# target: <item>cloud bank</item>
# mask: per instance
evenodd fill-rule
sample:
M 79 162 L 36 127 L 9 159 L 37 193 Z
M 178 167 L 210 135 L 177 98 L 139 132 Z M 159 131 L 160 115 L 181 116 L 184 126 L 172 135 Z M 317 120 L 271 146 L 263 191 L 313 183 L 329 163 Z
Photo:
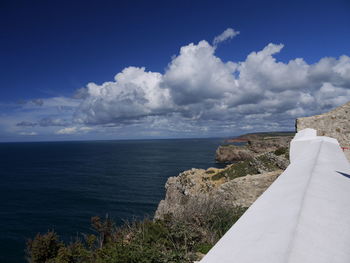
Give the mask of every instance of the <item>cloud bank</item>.
M 213 45 L 204 40 L 181 47 L 179 53 L 172 59 L 163 73 L 147 71 L 145 67 L 127 67 L 115 76 L 113 81 L 100 84 L 90 83 L 84 88 L 78 90 L 74 98 L 67 99 L 60 110 L 71 113 L 71 119 L 67 122 L 67 115 L 62 116 L 58 113 L 35 120 L 22 120 L 17 123 L 17 127 L 43 127 L 66 126 L 54 132 L 57 134 L 70 134 L 89 131 L 78 127 L 122 128 L 141 133 L 146 132 L 157 134 L 182 134 L 217 135 L 262 130 L 292 130 L 295 117 L 317 114 L 350 101 L 350 56 L 344 55 L 338 58 L 330 57 L 321 58 L 317 63 L 309 64 L 301 58 L 296 58 L 286 62 L 278 61 L 274 56 L 283 51 L 284 45 L 271 43 L 259 50 L 251 52 L 244 61 L 223 61 L 215 53 L 218 44 L 239 34 L 231 27 L 213 39 Z M 57 100 L 39 100 L 33 106 L 43 109 Z

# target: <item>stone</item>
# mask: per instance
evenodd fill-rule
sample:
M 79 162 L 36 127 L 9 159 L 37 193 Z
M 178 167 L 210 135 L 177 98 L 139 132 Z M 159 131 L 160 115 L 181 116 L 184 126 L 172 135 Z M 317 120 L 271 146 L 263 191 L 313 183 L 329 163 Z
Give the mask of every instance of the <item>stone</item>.
M 298 131 L 302 130 L 306 128 L 312 128 L 317 130 L 317 136 L 326 136 L 331 137 L 337 139 L 344 151 L 346 157 L 350 162 L 350 102 L 349 102 L 337 108 L 336 108 L 329 112 L 322 114 L 308 117 L 298 118 L 296 121 L 296 130 Z
M 287 149 L 289 148 L 289 144 L 293 137 L 292 133 L 270 132 L 272 133 L 265 133 L 249 134 L 243 135 L 235 139 L 226 140 L 228 142 L 232 142 L 232 143 L 245 141 L 246 145 L 231 145 L 233 144 L 219 146 L 216 151 L 216 161 L 222 163 L 233 163 L 237 161 L 247 160 L 256 156 L 260 154 L 279 149 L 283 148 Z
M 193 169 L 182 172 L 178 176 L 169 178 L 165 186 L 166 190 L 166 194 L 165 199 L 160 202 L 155 214 L 155 219 L 161 219 L 170 214 L 175 217 L 180 217 L 184 214 L 189 211 L 194 207 L 207 204 L 208 202 L 220 204 L 226 206 L 236 206 L 249 207 L 272 183 L 284 170 L 288 166 L 289 162 L 285 155 L 276 155 L 272 152 L 262 154 L 258 155 L 250 160 L 242 161 L 238 163 L 229 165 L 222 169 L 213 168 L 203 169 Z

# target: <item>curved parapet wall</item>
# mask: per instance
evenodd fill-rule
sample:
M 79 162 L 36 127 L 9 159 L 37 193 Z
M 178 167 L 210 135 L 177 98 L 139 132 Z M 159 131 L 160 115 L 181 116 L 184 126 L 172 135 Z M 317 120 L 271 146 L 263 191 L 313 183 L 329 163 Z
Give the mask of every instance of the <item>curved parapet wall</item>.
M 309 153 L 308 150 L 309 145 L 323 141 L 335 144 L 339 146 L 339 144 L 337 140 L 333 138 L 320 136 L 317 136 L 317 131 L 313 129 L 307 128 L 297 133 L 294 138 L 291 142 L 290 151 L 290 161 L 291 163 L 296 161 L 297 160 L 302 160 L 306 158 Z
M 241 218 L 219 241 L 200 262 L 205 263 L 294 263 L 346 263 L 350 262 L 350 165 L 336 139 L 316 136 L 316 130 L 308 129 L 299 132 L 291 143 L 291 163 L 285 171 L 247 211 Z

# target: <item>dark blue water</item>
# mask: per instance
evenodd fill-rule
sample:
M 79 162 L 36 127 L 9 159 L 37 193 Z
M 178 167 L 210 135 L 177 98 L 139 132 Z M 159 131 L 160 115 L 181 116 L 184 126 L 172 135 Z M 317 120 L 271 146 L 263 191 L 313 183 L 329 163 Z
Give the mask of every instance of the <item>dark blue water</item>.
M 205 168 L 215 166 L 214 159 L 215 149 L 222 141 L 218 139 L 188 139 L 180 140 L 109 141 L 75 142 L 6 143 L 0 144 L 0 227 L 1 231 L 0 240 L 0 263 L 24 262 L 24 252 L 26 239 L 32 237 L 38 232 L 43 233 L 50 229 L 57 231 L 66 241 L 82 232 L 90 232 L 90 218 L 96 215 L 103 216 L 107 213 L 117 222 L 121 225 L 122 220 L 153 214 L 159 201 L 165 197 L 164 185 L 168 177 L 175 176 L 180 172 L 194 167 L 199 168 Z

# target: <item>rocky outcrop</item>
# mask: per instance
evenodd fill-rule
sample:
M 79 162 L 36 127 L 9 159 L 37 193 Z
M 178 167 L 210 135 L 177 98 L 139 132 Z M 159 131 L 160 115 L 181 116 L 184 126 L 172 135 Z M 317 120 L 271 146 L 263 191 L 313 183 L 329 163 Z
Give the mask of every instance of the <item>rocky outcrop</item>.
M 214 191 L 214 198 L 220 199 L 223 202 L 230 206 L 237 206 L 248 207 L 268 188 L 283 171 L 284 170 L 275 170 L 277 171 L 267 172 L 262 174 L 250 175 L 245 176 L 234 179 L 221 185 L 218 189 Z
M 177 176 L 168 178 L 165 186 L 166 190 L 166 196 L 164 200 L 161 200 L 159 204 L 155 214 L 155 218 L 163 218 L 165 215 L 170 214 L 175 215 L 182 214 L 185 209 L 186 209 L 185 205 L 189 203 L 193 199 L 205 199 L 207 195 L 212 189 L 216 188 L 215 184 L 218 183 L 210 179 L 212 174 L 216 174 L 216 170 L 209 168 L 208 170 L 200 169 L 194 169 L 185 171 L 181 173 Z
M 230 163 L 236 161 L 246 160 L 246 159 L 254 157 L 257 154 L 248 148 L 248 147 L 244 146 L 226 145 L 222 145 L 217 148 L 216 153 L 216 161 L 222 163 Z
M 182 213 L 198 205 L 206 203 L 211 199 L 211 202 L 223 204 L 226 206 L 238 206 L 249 207 L 269 186 L 282 172 L 289 164 L 287 152 L 281 153 L 278 155 L 272 152 L 269 152 L 244 161 L 229 165 L 225 169 L 210 168 L 206 170 L 202 169 L 192 169 L 181 173 L 176 177 L 170 177 L 166 184 L 166 195 L 165 199 L 161 201 L 155 214 L 155 218 L 164 218 L 165 215 L 170 214 L 173 216 L 181 216 Z
M 289 148 L 289 144 L 292 138 L 293 138 L 293 134 L 289 133 L 258 133 L 256 134 L 249 134 L 241 136 L 237 138 L 228 140 L 227 142 L 236 143 L 246 143 L 243 145 L 235 145 L 231 144 L 219 146 L 216 151 L 216 161 L 223 163 L 230 163 L 238 161 L 244 160 L 255 157 L 257 155 L 265 152 L 274 151 L 281 148 Z
M 296 130 L 299 131 L 306 128 L 312 128 L 317 130 L 318 136 L 326 136 L 336 138 L 344 150 L 344 152 L 350 162 L 350 101 L 348 103 L 333 110 L 329 112 L 319 115 L 308 117 L 298 118 L 296 121 Z

